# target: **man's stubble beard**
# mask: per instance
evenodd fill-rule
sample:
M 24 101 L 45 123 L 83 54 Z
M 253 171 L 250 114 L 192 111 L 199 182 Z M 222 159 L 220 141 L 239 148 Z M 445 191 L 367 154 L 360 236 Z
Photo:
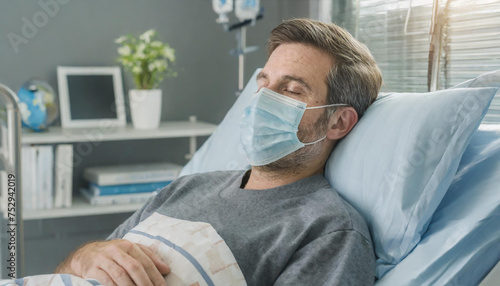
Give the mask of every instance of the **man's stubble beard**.
M 288 174 L 291 175 L 301 173 L 304 169 L 308 168 L 311 161 L 319 155 L 322 151 L 321 145 L 325 142 L 323 140 L 314 144 L 308 145 L 296 151 L 291 153 L 284 157 L 274 162 L 261 166 L 252 166 L 257 170 L 270 174 L 274 173 L 278 175 Z M 325 136 L 328 122 L 328 111 L 325 110 L 321 117 L 317 120 L 313 127 L 308 127 L 298 131 L 297 136 L 300 141 L 304 143 L 313 142 Z

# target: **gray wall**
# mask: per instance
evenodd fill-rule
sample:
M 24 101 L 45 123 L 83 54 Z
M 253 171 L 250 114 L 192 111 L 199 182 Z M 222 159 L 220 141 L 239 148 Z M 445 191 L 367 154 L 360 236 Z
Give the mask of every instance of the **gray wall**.
M 222 27 L 215 23 L 216 15 L 212 10 L 210 0 L 86 0 L 0 0 L 0 81 L 16 91 L 28 78 L 35 77 L 48 81 L 57 91 L 56 70 L 57 65 L 92 66 L 103 66 L 116 65 L 117 47 L 113 40 L 125 33 L 138 34 L 150 28 L 157 29 L 161 38 L 176 49 L 178 78 L 166 80 L 160 87 L 164 92 L 162 120 L 185 120 L 191 115 L 196 115 L 201 120 L 218 124 L 235 100 L 234 92 L 237 87 L 237 60 L 227 53 L 236 46 L 235 34 L 223 32 Z M 101 217 L 31 221 L 26 224 L 27 275 L 50 272 L 55 266 L 72 248 L 86 240 L 104 238 L 125 216 L 107 216 Z M 187 139 L 107 142 L 95 147 L 92 152 L 74 171 L 75 190 L 83 182 L 81 175 L 83 167 L 119 163 L 151 162 L 168 160 L 181 164 L 186 163 L 183 157 L 187 149 Z M 265 41 L 271 29 L 283 19 L 308 16 L 308 0 L 261 0 L 262 5 L 266 8 L 265 18 L 247 30 L 247 45 L 260 45 L 260 50 L 247 56 L 246 79 L 250 77 L 255 69 L 264 65 L 266 60 Z M 124 73 L 124 91 L 132 88 L 131 78 Z M 23 38 L 16 46 L 9 39 L 9 34 L 12 39 L 13 34 Z M 27 29 L 26 21 L 38 25 L 35 30 Z M 49 3 L 47 12 L 41 3 Z
M 38 15 L 44 14 L 44 8 L 39 3 L 58 3 L 64 0 L 16 1 L 1 0 L 0 10 L 0 81 L 16 90 L 30 77 L 37 77 L 48 81 L 56 89 L 56 65 L 79 65 L 83 66 L 96 65 L 116 65 L 116 45 L 113 40 L 126 33 L 138 34 L 152 27 L 159 31 L 160 37 L 176 49 L 179 77 L 166 80 L 161 86 L 165 94 L 162 120 L 175 120 L 186 119 L 191 114 L 197 115 L 200 120 L 219 122 L 234 100 L 233 93 L 237 83 L 237 60 L 228 55 L 228 51 L 236 46 L 235 34 L 223 32 L 221 26 L 215 23 L 216 15 L 212 10 L 210 0 L 151 0 L 141 1 L 123 0 L 103 1 L 89 0 L 85 1 L 65 0 L 68 4 L 58 4 L 58 12 L 48 18 L 45 24 L 33 32 L 23 34 L 24 18 L 34 24 L 34 19 L 44 19 Z M 248 29 L 248 44 L 261 46 L 260 51 L 248 55 L 246 71 L 247 79 L 256 68 L 260 67 L 265 63 L 266 55 L 264 48 L 265 41 L 270 30 L 283 19 L 292 16 L 305 16 L 303 12 L 294 11 L 295 7 L 305 8 L 307 1 L 269 1 L 262 1 L 266 11 L 266 17 L 254 27 Z M 26 39 L 27 43 L 20 43 L 14 48 L 8 37 L 9 33 L 13 33 Z M 132 88 L 130 75 L 124 74 L 124 90 Z

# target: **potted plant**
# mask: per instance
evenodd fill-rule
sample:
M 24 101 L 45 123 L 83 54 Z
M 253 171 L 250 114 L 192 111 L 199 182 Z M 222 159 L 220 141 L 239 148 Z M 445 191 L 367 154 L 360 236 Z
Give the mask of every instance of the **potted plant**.
M 126 71 L 132 74 L 135 86 L 135 89 L 129 90 L 129 100 L 132 120 L 134 128 L 143 129 L 153 129 L 159 126 L 161 114 L 162 90 L 158 88 L 159 84 L 167 77 L 173 77 L 178 74 L 172 70 L 171 66 L 175 61 L 175 50 L 166 43 L 162 42 L 157 39 L 157 33 L 154 29 L 150 29 L 142 34 L 137 38 L 131 35 L 122 36 L 115 40 L 116 43 L 121 45 L 118 49 L 118 60 L 123 66 Z

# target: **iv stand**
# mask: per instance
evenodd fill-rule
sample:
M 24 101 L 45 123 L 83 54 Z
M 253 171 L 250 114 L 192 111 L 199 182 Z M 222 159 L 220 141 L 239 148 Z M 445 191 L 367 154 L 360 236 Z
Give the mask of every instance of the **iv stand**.
M 240 95 L 244 87 L 244 71 L 245 59 L 246 37 L 246 27 L 243 27 L 237 31 L 236 36 L 237 41 L 238 45 L 237 47 L 238 51 L 242 51 L 238 53 L 238 89 L 236 92 L 236 96 Z
M 244 86 L 244 74 L 245 58 L 245 54 L 253 52 L 258 50 L 258 46 L 254 46 L 246 47 L 246 27 L 249 25 L 255 25 L 255 22 L 263 18 L 264 10 L 262 6 L 259 15 L 254 19 L 249 19 L 229 26 L 226 24 L 223 25 L 225 31 L 229 32 L 236 29 L 236 37 L 237 45 L 236 49 L 231 50 L 230 53 L 233 56 L 238 56 L 238 89 L 235 94 L 239 96 L 243 90 Z

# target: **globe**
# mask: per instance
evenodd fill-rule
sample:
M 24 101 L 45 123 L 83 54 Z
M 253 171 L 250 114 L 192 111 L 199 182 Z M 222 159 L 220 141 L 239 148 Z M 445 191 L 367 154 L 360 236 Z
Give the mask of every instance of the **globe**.
M 45 131 L 49 125 L 53 123 L 59 114 L 57 97 L 51 86 L 47 83 L 40 80 L 32 79 L 25 83 L 18 91 L 19 105 L 21 115 L 22 125 L 34 131 L 38 132 Z

